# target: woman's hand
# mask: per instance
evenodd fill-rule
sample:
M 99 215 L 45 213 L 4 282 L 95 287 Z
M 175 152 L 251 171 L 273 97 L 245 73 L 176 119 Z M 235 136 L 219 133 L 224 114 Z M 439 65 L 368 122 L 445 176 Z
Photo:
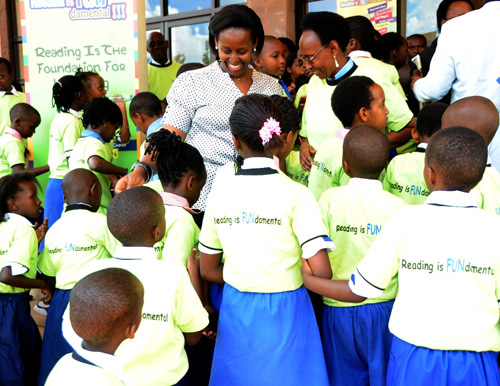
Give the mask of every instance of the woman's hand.
M 312 165 L 314 156 L 315 155 L 317 151 L 313 147 L 309 145 L 307 138 L 303 138 L 300 147 L 300 162 L 302 169 L 310 173 Z

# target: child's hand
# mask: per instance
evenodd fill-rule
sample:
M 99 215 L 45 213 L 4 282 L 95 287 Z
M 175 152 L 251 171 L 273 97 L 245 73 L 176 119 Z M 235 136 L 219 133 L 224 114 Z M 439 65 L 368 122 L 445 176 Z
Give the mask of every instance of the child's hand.
M 42 223 L 39 227 L 37 222 L 34 226 L 35 228 L 39 246 L 40 244 L 44 238 L 46 233 L 48 229 L 48 218 L 45 218 L 43 223 Z
M 111 188 L 115 187 L 119 180 L 119 176 L 118 176 L 114 174 L 110 174 L 107 176 L 109 176 L 111 183 Z
M 44 282 L 44 284 L 40 289 L 43 295 L 42 300 L 43 303 L 46 304 L 50 304 L 50 303 L 52 296 L 52 290 L 48 284 Z
M 302 169 L 308 172 L 312 171 L 311 170 L 311 167 L 313 163 L 313 158 L 317 151 L 311 146 L 310 146 L 308 141 L 305 140 L 301 143 L 300 148 L 300 162 Z

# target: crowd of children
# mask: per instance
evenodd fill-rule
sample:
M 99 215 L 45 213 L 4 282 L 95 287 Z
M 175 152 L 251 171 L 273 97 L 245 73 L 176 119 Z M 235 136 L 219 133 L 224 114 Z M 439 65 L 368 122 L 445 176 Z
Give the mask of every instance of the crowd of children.
M 252 68 L 277 79 L 283 95 L 248 94 L 237 98 L 228 121 L 237 159 L 219 168 L 203 211 L 192 209 L 207 181 L 207 168 L 200 151 L 169 130 L 162 130 L 162 104 L 152 92 L 140 92 L 130 102 L 129 115 L 135 125 L 147 138 L 140 151 L 151 158 L 151 165 L 140 161 L 128 167 L 140 169 L 149 182 L 142 186 L 112 191 L 128 170 L 114 164 L 111 144 L 116 135 L 127 142 L 130 138 L 125 107 L 106 98 L 105 80 L 97 73 L 85 72 L 64 76 L 53 84 L 53 100 L 57 113 L 49 128 L 49 165 L 28 169 L 26 141 L 41 123 L 40 114 L 13 88 L 10 62 L 0 59 L 0 169 L 0 385 L 174 385 L 405 385 L 500 385 L 497 357 L 500 350 L 500 257 L 495 242 L 500 232 L 500 172 L 489 164 L 488 147 L 499 126 L 499 112 L 489 99 L 477 96 L 464 98 L 450 105 L 438 102 L 421 107 L 414 127 L 408 127 L 417 150 L 390 158 L 394 139 L 386 133 L 389 113 L 383 86 L 367 76 L 347 76 L 337 83 L 328 101 L 332 113 L 343 125 L 311 150 L 310 165 L 300 161 L 301 104 L 307 103 L 308 87 L 298 88 L 315 58 L 304 58 L 279 38 L 265 35 L 261 51 L 252 53 Z M 29 290 L 37 287 L 42 293 L 41 305 L 47 312 L 43 341 L 31 315 Z M 50 171 L 42 215 L 39 185 L 35 177 Z

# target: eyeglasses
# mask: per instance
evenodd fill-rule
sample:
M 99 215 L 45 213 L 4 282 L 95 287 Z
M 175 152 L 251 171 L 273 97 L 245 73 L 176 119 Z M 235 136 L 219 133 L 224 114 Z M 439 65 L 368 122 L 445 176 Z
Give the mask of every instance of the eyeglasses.
M 305 56 L 300 56 L 300 58 L 298 59 L 302 60 L 303 64 L 304 65 L 309 62 L 310 63 L 314 61 L 317 56 L 322 50 L 328 46 L 328 42 L 327 44 L 323 45 L 316 53 L 309 58 L 303 57 Z

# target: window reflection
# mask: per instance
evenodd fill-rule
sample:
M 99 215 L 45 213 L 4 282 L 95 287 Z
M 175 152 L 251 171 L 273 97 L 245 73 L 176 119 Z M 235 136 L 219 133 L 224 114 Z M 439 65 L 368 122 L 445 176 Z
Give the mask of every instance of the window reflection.
M 202 23 L 176 27 L 171 28 L 171 42 L 173 60 L 181 64 L 185 63 L 196 62 L 206 65 L 210 64 L 210 51 L 208 43 L 208 22 L 206 23 Z
M 211 7 L 211 0 L 168 0 L 168 15 L 191 11 L 205 9 Z

